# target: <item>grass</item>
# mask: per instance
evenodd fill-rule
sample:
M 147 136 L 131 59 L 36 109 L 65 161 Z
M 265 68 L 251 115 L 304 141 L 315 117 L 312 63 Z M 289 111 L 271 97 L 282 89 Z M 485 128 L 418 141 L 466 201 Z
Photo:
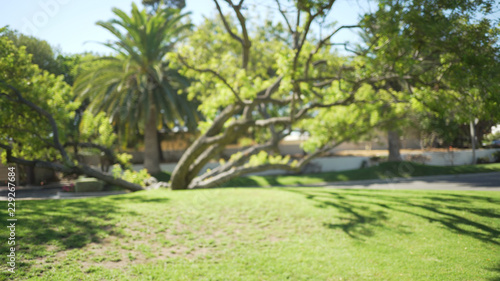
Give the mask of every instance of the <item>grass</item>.
M 16 232 L 17 250 L 17 272 L 14 278 L 18 280 L 363 280 L 500 280 L 500 192 L 388 191 L 327 189 L 317 188 L 288 188 L 242 189 L 226 188 L 222 189 L 172 192 L 165 190 L 144 191 L 123 195 L 90 199 L 16 202 L 17 222 Z M 0 280 L 9 280 L 6 270 L 7 232 L 2 230 L 0 238 Z M 1 221 L 6 221 L 6 207 L 0 210 Z
M 224 186 L 251 186 L 256 187 L 261 186 L 281 186 L 318 184 L 330 182 L 361 180 L 386 179 L 400 177 L 404 178 L 421 176 L 448 175 L 472 173 L 500 172 L 500 163 L 456 166 L 432 166 L 409 162 L 386 162 L 379 165 L 362 169 L 351 170 L 335 172 L 327 172 L 314 174 L 292 175 L 266 176 L 251 176 L 234 179 Z

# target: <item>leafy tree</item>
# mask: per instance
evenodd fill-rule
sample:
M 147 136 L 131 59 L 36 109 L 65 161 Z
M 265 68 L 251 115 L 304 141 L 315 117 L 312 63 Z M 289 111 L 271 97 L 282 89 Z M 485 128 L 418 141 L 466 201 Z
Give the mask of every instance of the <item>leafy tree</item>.
M 0 118 L 2 122 L 0 126 L 0 147 L 3 151 L 1 159 L 2 163 L 15 163 L 31 167 L 42 167 L 66 173 L 82 174 L 97 178 L 111 184 L 120 186 L 132 190 L 142 190 L 141 186 L 101 173 L 78 161 L 77 148 L 84 149 L 91 149 L 101 151 L 113 162 L 125 165 L 125 159 L 123 155 L 115 156 L 112 146 L 116 137 L 113 133 L 109 119 L 102 114 L 96 116 L 88 112 L 84 114 L 84 122 L 75 122 L 75 113 L 80 107 L 80 103 L 75 101 L 70 87 L 63 80 L 61 75 L 57 77 L 49 72 L 40 70 L 38 66 L 31 63 L 31 55 L 26 52 L 24 46 L 19 48 L 4 34 L 6 29 L 0 29 L 0 109 Z
M 244 12 L 244 1 L 225 1 L 232 10 L 233 17 L 223 14 L 219 1 L 214 0 L 220 17 L 218 22 L 207 21 L 191 36 L 189 44 L 180 49 L 176 61 L 182 65 L 186 75 L 197 79 L 190 87 L 190 97 L 196 96 L 202 103 L 200 108 L 208 121 L 200 123 L 202 134 L 185 152 L 172 174 L 171 185 L 172 189 L 209 188 L 244 174 L 273 169 L 280 169 L 298 173 L 315 157 L 347 140 L 355 140 L 381 120 L 381 116 L 371 112 L 379 105 L 373 102 L 374 93 L 368 83 L 372 78 L 360 78 L 354 70 L 358 64 L 355 60 L 339 57 L 332 49 L 330 40 L 340 29 L 356 26 L 344 26 L 334 29 L 330 26 L 323 26 L 325 37 L 315 38 L 311 31 L 313 25 L 322 23 L 335 1 L 295 1 L 295 8 L 285 10 L 281 2 L 275 1 L 283 18 L 283 24 L 274 24 L 269 21 L 249 24 Z M 304 147 L 309 153 L 301 160 L 293 160 L 280 154 L 278 144 L 290 131 L 304 129 L 311 133 L 311 137 Z M 204 165 L 219 155 L 226 145 L 237 142 L 252 135 L 256 137 L 253 142 L 216 169 L 198 175 Z
M 5 34 L 17 47 L 25 46 L 26 52 L 32 55 L 32 62 L 40 67 L 40 69 L 46 70 L 51 73 L 56 75 L 64 75 L 64 81 L 70 85 L 73 85 L 76 74 L 82 55 L 77 54 L 69 55 L 64 55 L 55 49 L 46 41 L 32 36 L 28 36 L 8 29 Z
M 493 109 L 498 103 L 498 97 L 492 93 L 498 92 L 498 83 L 493 82 L 498 78 L 499 65 L 498 30 L 487 16 L 492 10 L 495 1 L 455 1 L 423 0 L 403 1 L 382 0 L 376 13 L 367 15 L 362 22 L 365 32 L 366 49 L 362 51 L 368 70 L 366 75 L 393 75 L 392 79 L 383 81 L 373 86 L 403 93 L 397 97 L 398 102 L 389 101 L 386 110 L 390 112 L 394 109 L 392 105 L 402 102 L 409 104 L 414 110 L 431 112 L 442 119 L 454 119 L 460 123 L 468 122 L 476 118 L 488 120 L 499 119 L 498 111 Z M 396 115 L 394 121 L 404 119 L 405 110 L 402 115 Z M 391 154 L 398 154 L 398 149 L 389 148 Z M 395 123 L 390 127 L 397 128 L 403 125 Z
M 25 46 L 27 53 L 32 54 L 32 63 L 38 65 L 41 69 L 49 71 L 51 73 L 58 74 L 58 65 L 55 54 L 53 49 L 47 41 L 39 39 L 35 37 L 26 35 L 8 30 L 5 35 L 18 47 Z
M 181 23 L 182 15 L 175 10 L 166 8 L 159 10 L 151 16 L 133 4 L 131 16 L 118 9 L 112 9 L 118 19 L 96 23 L 111 32 L 116 38 L 115 42 L 104 44 L 119 53 L 114 57 L 106 57 L 100 63 L 99 68 L 90 68 L 77 78 L 74 89 L 76 93 L 83 99 L 89 99 L 90 103 L 89 108 L 94 112 L 105 111 L 119 127 L 128 132 L 138 128 L 144 133 L 145 158 L 144 163 L 145 168 L 152 174 L 160 171 L 159 154 L 159 147 L 157 135 L 157 128 L 163 124 L 171 124 L 176 121 L 193 127 L 196 121 L 195 104 L 188 102 L 181 89 L 188 85 L 188 80 L 178 73 L 164 57 L 171 52 L 180 32 L 191 27 Z M 127 32 L 122 34 L 121 28 Z

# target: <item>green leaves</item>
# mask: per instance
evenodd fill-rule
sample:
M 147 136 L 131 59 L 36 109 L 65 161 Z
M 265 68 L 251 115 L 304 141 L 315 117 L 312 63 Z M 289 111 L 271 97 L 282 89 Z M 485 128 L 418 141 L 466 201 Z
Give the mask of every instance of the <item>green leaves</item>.
M 122 135 L 135 135 L 144 129 L 144 123 L 147 119 L 151 104 L 156 107 L 159 120 L 159 128 L 164 125 L 175 126 L 174 122 L 185 124 L 191 128 L 195 127 L 198 117 L 195 104 L 187 101 L 186 94 L 181 90 L 188 85 L 189 81 L 175 70 L 167 59 L 167 55 L 173 50 L 174 45 L 184 31 L 191 27 L 181 22 L 185 15 L 173 9 L 162 9 L 151 15 L 132 4 L 131 16 L 118 9 L 112 9 L 117 18 L 96 24 L 106 29 L 116 37 L 116 41 L 104 44 L 118 52 L 118 56 L 102 58 L 88 63 L 85 70 L 77 79 L 74 89 L 82 100 L 90 100 L 90 109 L 95 113 L 103 110 L 111 117 L 113 124 L 117 125 Z
M 74 99 L 70 86 L 63 81 L 63 76 L 56 76 L 45 71 L 41 71 L 37 65 L 31 63 L 30 58 L 23 47 L 18 48 L 5 36 L 0 36 L 0 52 L 4 52 L 0 58 L 0 121 L 0 144 L 12 146 L 12 156 L 28 160 L 39 160 L 51 162 L 60 161 L 67 165 L 78 164 L 75 150 L 69 148 L 74 146 L 78 143 L 93 143 L 87 147 L 99 145 L 107 149 L 113 148 L 116 138 L 108 118 L 104 113 L 94 114 L 84 111 L 84 106 Z M 94 148 L 82 148 L 80 152 L 86 150 L 95 153 L 102 153 Z M 71 154 L 67 160 L 62 157 L 63 153 Z M 2 157 L 2 161 L 6 161 L 5 152 Z M 31 102 L 34 106 L 28 106 Z M 52 119 L 55 124 L 50 123 Z

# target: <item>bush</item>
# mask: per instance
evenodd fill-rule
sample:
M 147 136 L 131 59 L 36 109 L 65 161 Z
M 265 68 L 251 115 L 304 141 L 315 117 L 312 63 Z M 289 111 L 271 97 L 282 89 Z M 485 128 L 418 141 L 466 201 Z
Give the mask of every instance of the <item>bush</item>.
M 500 151 L 496 151 L 498 152 L 493 153 L 494 163 L 500 163 Z
M 157 179 L 158 182 L 169 182 L 171 177 L 171 174 L 167 172 L 162 172 L 164 171 L 157 173 L 152 175 L 153 177 Z
M 119 165 L 115 164 L 112 169 L 112 173 L 113 177 L 118 178 L 120 178 L 126 181 L 137 184 L 142 186 L 146 186 L 146 182 L 151 178 L 151 176 L 147 171 L 146 169 L 142 169 L 142 170 L 138 172 L 131 170 L 123 170 Z
M 486 164 L 491 163 L 490 158 L 488 157 L 478 157 L 476 163 L 479 164 Z

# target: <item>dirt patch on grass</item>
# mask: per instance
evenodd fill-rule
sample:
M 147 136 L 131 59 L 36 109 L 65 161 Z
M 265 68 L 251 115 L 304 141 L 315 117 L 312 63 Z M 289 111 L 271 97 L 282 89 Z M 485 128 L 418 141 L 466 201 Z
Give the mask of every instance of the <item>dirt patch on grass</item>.
M 205 243 L 197 243 L 196 237 L 203 233 L 193 233 L 187 226 L 175 221 L 171 224 L 167 226 L 162 225 L 157 228 L 151 226 L 140 222 L 134 221 L 135 222 L 118 225 L 113 229 L 109 228 L 105 229 L 109 236 L 100 240 L 99 242 L 92 242 L 81 248 L 64 250 L 52 245 L 47 246 L 47 251 L 53 252 L 54 255 L 38 258 L 35 262 L 34 267 L 42 271 L 41 276 L 43 275 L 43 268 L 47 268 L 47 266 L 71 262 L 79 265 L 83 273 L 96 267 L 100 267 L 108 269 L 128 268 L 130 264 L 153 263 L 157 261 L 172 258 L 178 258 L 195 259 L 210 254 L 214 249 L 214 247 L 206 247 Z M 218 238 L 214 235 L 210 235 L 212 240 Z M 191 240 L 185 237 L 191 235 Z

